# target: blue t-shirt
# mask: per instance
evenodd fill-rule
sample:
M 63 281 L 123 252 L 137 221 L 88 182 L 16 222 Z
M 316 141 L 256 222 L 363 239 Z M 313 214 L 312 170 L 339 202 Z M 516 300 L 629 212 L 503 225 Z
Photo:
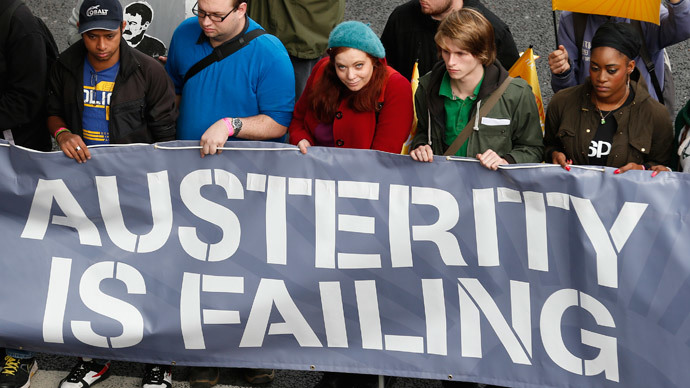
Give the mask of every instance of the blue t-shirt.
M 182 22 L 175 31 L 170 45 L 166 69 L 173 81 L 177 94 L 182 96 L 177 124 L 177 138 L 184 140 L 199 140 L 204 132 L 215 122 L 224 117 L 249 117 L 261 114 L 265 114 L 281 125 L 289 126 L 291 120 L 295 97 L 294 86 L 294 71 L 287 52 L 283 45 L 276 37 L 267 34 L 257 37 L 245 47 L 226 58 L 207 67 L 186 82 L 182 89 L 185 74 L 193 65 L 211 53 L 214 50 L 200 28 L 197 17 L 193 17 Z M 262 28 L 255 22 L 247 17 L 248 26 L 247 31 Z M 273 140 L 281 141 L 284 137 Z
M 82 119 L 82 137 L 86 145 L 106 144 L 110 144 L 109 133 L 110 104 L 116 78 L 119 68 L 119 61 L 110 68 L 97 72 L 85 57 L 83 76 L 83 85 L 84 107 Z

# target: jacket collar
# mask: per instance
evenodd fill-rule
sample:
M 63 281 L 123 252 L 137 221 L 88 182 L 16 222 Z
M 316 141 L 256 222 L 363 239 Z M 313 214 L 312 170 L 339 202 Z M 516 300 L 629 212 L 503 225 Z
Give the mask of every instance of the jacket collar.
M 83 71 L 83 63 L 87 53 L 83 40 L 79 40 L 63 52 L 58 59 L 58 63 L 62 64 L 66 69 L 74 75 L 76 79 L 81 79 L 81 75 L 77 73 Z M 120 73 L 127 76 L 141 65 L 134 55 L 133 50 L 122 37 L 119 45 L 120 51 Z
M 508 72 L 502 67 L 498 61 L 493 61 L 495 62 L 485 67 L 485 72 L 483 81 L 479 92 L 478 99 L 483 99 L 490 95 L 494 90 L 498 89 L 503 82 L 508 76 Z

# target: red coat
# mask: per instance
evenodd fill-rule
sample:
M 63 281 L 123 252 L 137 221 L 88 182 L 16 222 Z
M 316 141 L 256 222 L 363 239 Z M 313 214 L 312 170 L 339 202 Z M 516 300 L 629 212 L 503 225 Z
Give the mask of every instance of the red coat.
M 349 108 L 346 100 L 341 101 L 339 108 L 333 123 L 333 136 L 336 147 L 366 149 L 371 149 L 395 153 L 401 153 L 402 145 L 408 137 L 413 119 L 413 102 L 410 82 L 392 68 L 387 65 L 387 78 L 384 84 L 382 95 L 379 99 L 383 104 L 378 116 L 378 124 L 375 112 L 356 112 Z M 315 144 L 313 133 L 319 122 L 310 106 L 310 96 L 313 85 L 317 77 L 321 77 L 325 66 L 329 65 L 329 58 L 327 57 L 318 62 L 312 71 L 302 95 L 296 104 L 289 130 L 290 143 L 296 144 L 303 139 L 307 139 L 311 144 Z

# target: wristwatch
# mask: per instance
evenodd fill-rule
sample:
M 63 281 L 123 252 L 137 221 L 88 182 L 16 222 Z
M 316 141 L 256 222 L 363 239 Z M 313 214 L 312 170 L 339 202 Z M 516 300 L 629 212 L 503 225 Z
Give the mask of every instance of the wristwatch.
M 231 122 L 233 127 L 234 132 L 233 135 L 235 138 L 239 134 L 242 128 L 243 124 L 242 120 L 239 118 L 232 118 Z

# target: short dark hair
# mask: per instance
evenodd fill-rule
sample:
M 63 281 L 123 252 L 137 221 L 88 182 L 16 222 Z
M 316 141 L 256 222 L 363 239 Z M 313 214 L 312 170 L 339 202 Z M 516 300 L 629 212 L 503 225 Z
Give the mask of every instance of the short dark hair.
M 141 23 L 143 24 L 152 21 L 153 16 L 153 12 L 149 4 L 144 2 L 134 2 L 125 7 L 125 12 L 134 16 L 138 14 L 141 15 L 142 20 Z

